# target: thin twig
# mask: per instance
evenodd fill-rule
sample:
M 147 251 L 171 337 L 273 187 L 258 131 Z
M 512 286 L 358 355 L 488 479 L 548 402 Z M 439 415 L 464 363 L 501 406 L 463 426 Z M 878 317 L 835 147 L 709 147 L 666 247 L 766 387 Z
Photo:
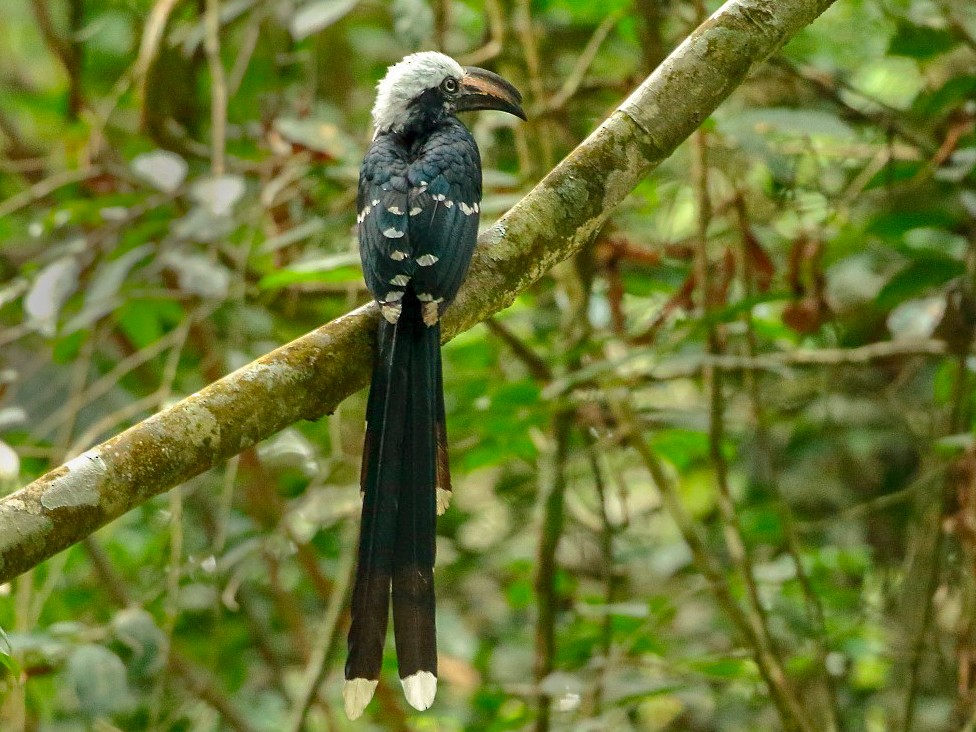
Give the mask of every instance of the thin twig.
M 727 372 L 748 371 L 770 371 L 789 377 L 788 367 L 836 366 L 861 364 L 901 357 L 941 357 L 947 355 L 948 349 L 944 341 L 935 339 L 906 339 L 895 341 L 885 341 L 852 348 L 801 349 L 750 356 L 737 356 L 721 354 L 697 354 L 691 357 L 682 357 L 660 362 L 654 349 L 635 349 L 622 358 L 601 361 L 578 372 L 559 377 L 547 388 L 546 395 L 553 396 L 565 393 L 574 388 L 608 378 L 629 382 L 635 379 L 661 381 L 700 377 L 706 368 L 716 368 Z
M 265 20 L 265 15 L 263 6 L 256 9 L 251 13 L 246 30 L 237 51 L 234 62 L 227 80 L 227 91 L 228 99 L 236 94 L 243 81 L 261 35 L 262 26 Z
M 484 322 L 486 327 L 512 350 L 513 354 L 524 364 L 531 376 L 542 384 L 549 383 L 553 377 L 552 371 L 547 363 L 505 325 L 496 318 L 490 318 Z
M 62 65 L 68 77 L 69 87 L 69 96 L 68 113 L 70 118 L 76 118 L 84 104 L 81 88 L 81 56 L 80 47 L 73 42 L 70 37 L 64 37 L 54 26 L 46 0 L 30 0 L 38 26 L 45 43 Z M 73 0 L 70 12 L 72 27 L 80 20 L 80 0 Z
M 573 421 L 573 412 L 562 410 L 554 414 L 552 426 L 553 449 L 550 458 L 551 483 L 544 497 L 539 543 L 536 562 L 535 589 L 538 607 L 538 614 L 536 622 L 534 675 L 537 695 L 537 712 L 534 728 L 536 732 L 547 732 L 550 727 L 551 699 L 541 688 L 542 681 L 553 671 L 555 652 L 555 623 L 558 600 L 555 587 L 556 563 L 556 551 L 562 534 L 564 522 L 564 500 L 567 481 L 566 476 L 566 463 L 568 458 L 570 434 Z
M 259 732 L 258 728 L 253 725 L 245 715 L 244 711 L 238 709 L 217 687 L 211 675 L 195 667 L 180 653 L 174 650 L 169 653 L 168 669 L 179 681 L 188 690 L 218 712 L 222 721 L 237 732 Z
M 535 110 L 535 115 L 551 112 L 562 108 L 578 90 L 585 76 L 606 38 L 616 25 L 625 16 L 625 10 L 622 8 L 607 15 L 596 28 L 586 45 L 578 57 L 573 69 L 557 92 L 544 103 L 544 108 Z M 542 103 L 541 99 L 536 103 Z
M 941 559 L 944 542 L 944 533 L 942 529 L 941 501 L 938 507 L 933 507 L 921 528 L 925 538 L 925 543 L 930 546 L 930 551 L 924 553 L 930 562 L 921 600 L 922 605 L 913 637 L 911 641 L 908 664 L 909 676 L 905 697 L 901 729 L 905 732 L 911 732 L 913 727 L 920 683 L 922 659 L 926 637 L 931 630 L 930 621 L 941 570 Z M 909 605 L 914 608 L 918 599 L 917 594 Z
M 774 658 L 776 667 L 782 667 L 782 662 L 755 579 L 751 554 L 744 538 L 740 520 L 728 479 L 728 464 L 723 452 L 725 407 L 722 371 L 707 365 L 703 371 L 703 380 L 709 396 L 708 440 L 710 460 L 714 470 L 718 489 L 716 496 L 722 523 L 723 535 L 729 556 L 739 578 L 745 587 L 748 611 L 745 616 L 753 629 L 754 637 L 767 654 Z M 706 324 L 707 351 L 712 356 L 721 355 L 721 340 L 716 323 L 710 318 L 712 307 L 712 283 L 708 249 L 708 230 L 712 214 L 711 199 L 708 188 L 708 143 L 706 133 L 700 130 L 694 134 L 693 174 L 698 208 L 695 272 L 699 290 L 701 312 Z M 799 703 L 790 703 L 794 698 L 792 691 L 786 688 L 780 714 L 785 729 L 813 728 Z M 788 683 L 784 675 L 783 684 L 785 688 Z
M 793 511 L 782 493 L 772 454 L 772 446 L 767 415 L 761 395 L 759 374 L 751 370 L 746 372 L 746 383 L 756 426 L 756 440 L 759 457 L 759 475 L 764 487 L 770 492 L 784 531 L 787 550 L 793 561 L 811 624 L 815 631 L 815 642 L 820 672 L 828 700 L 832 729 L 841 732 L 844 728 L 841 716 L 834 679 L 827 666 L 827 659 L 831 649 L 822 605 L 803 562 L 801 541 Z M 736 214 L 740 232 L 740 255 L 745 296 L 750 299 L 755 293 L 754 275 L 746 245 L 750 232 L 744 198 L 740 194 L 737 198 Z M 748 356 L 755 359 L 759 349 L 754 320 L 750 309 L 745 315 L 746 332 L 745 337 Z
M 910 732 L 913 727 L 920 683 L 922 658 L 925 647 L 925 640 L 930 630 L 930 621 L 942 566 L 942 556 L 945 540 L 943 528 L 943 519 L 945 512 L 945 495 L 947 491 L 943 490 L 928 511 L 922 523 L 922 540 L 928 551 L 919 552 L 919 556 L 929 560 L 921 611 L 911 644 L 908 665 L 909 678 L 905 696 L 902 724 L 903 732 Z M 965 405 L 969 399 L 967 358 L 965 354 L 957 356 L 950 412 L 944 426 L 947 435 L 957 434 L 968 421 L 964 416 Z M 917 597 L 913 597 L 913 601 L 905 606 L 913 608 L 917 606 Z
M 98 176 L 103 172 L 100 166 L 87 166 L 79 169 L 63 171 L 52 175 L 36 183 L 29 188 L 8 198 L 0 204 L 0 219 L 10 215 L 50 195 L 60 188 L 85 181 Z
M 587 444 L 587 451 L 596 491 L 601 526 L 600 531 L 601 564 L 604 586 L 604 603 L 608 610 L 614 601 L 615 591 L 614 568 L 614 542 L 615 530 L 608 513 L 608 497 L 595 439 L 584 429 L 583 434 Z M 591 715 L 598 718 L 601 713 L 606 681 L 609 675 L 613 635 L 613 615 L 606 611 L 601 631 L 602 665 L 598 679 L 594 685 Z
M 543 80 L 542 64 L 533 20 L 530 0 L 518 0 L 515 8 L 514 23 L 519 39 L 529 76 L 529 87 L 532 99 L 532 107 L 545 107 L 546 92 Z M 536 149 L 540 152 L 541 160 L 536 157 L 535 164 L 547 169 L 551 166 L 553 155 L 552 140 L 545 127 L 546 119 L 539 119 L 534 121 L 530 119 L 529 127 L 535 139 Z
M 205 34 L 204 44 L 211 80 L 211 172 L 213 176 L 222 176 L 225 171 L 225 156 L 228 95 L 225 74 L 220 54 L 220 0 L 206 0 L 204 24 Z
M 334 643 L 337 627 L 352 577 L 356 554 L 355 547 L 356 531 L 354 522 L 347 522 L 340 544 L 344 548 L 336 574 L 336 580 L 322 621 L 317 631 L 311 654 L 305 669 L 299 694 L 294 703 L 291 720 L 287 729 L 291 732 L 301 732 L 304 726 L 305 720 L 315 698 L 317 689 L 324 679 L 329 669 L 325 662 Z
M 86 403 L 92 403 L 115 387 L 123 377 L 168 349 L 180 338 L 180 330 L 174 329 L 144 348 L 134 352 L 122 359 L 108 372 L 86 387 L 82 397 Z M 35 426 L 32 431 L 35 437 L 41 438 L 65 419 L 67 406 L 58 409 Z M 110 419 L 104 426 L 84 433 L 86 438 L 93 439 L 103 432 L 128 417 Z M 157 406 L 158 402 L 155 398 L 145 409 Z M 144 410 L 140 409 L 133 414 L 137 414 Z
M 167 670 L 172 665 L 173 659 L 171 653 L 173 636 L 179 613 L 179 593 L 182 574 L 183 534 L 183 495 L 182 486 L 176 486 L 169 494 L 169 512 L 170 553 L 166 577 L 166 588 L 164 604 L 164 618 L 163 631 L 167 639 Z M 162 403 L 169 399 L 174 384 L 181 355 L 192 324 L 192 317 L 187 314 L 177 329 L 180 335 L 167 357 L 162 373 L 160 386 L 155 395 Z M 168 673 L 160 674 L 151 694 L 149 730 L 154 729 L 160 720 L 163 698 L 168 678 Z
M 620 427 L 620 439 L 636 451 L 659 491 L 666 509 L 678 528 L 691 553 L 696 567 L 705 579 L 711 592 L 749 648 L 782 719 L 792 721 L 803 732 L 815 732 L 798 701 L 777 656 L 770 651 L 748 616 L 736 601 L 726 580 L 724 570 L 708 549 L 700 528 L 688 513 L 681 501 L 677 485 L 656 454 L 641 435 L 636 417 L 625 399 L 612 401 L 611 408 Z
M 480 65 L 500 54 L 504 47 L 506 28 L 503 12 L 498 0 L 485 0 L 485 12 L 487 20 L 489 39 L 483 46 L 462 56 L 458 60 L 463 65 Z

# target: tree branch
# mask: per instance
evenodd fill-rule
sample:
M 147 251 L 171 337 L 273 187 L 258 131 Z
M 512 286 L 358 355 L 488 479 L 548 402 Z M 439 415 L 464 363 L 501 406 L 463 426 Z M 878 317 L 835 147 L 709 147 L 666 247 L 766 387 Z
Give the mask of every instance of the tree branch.
M 368 304 L 276 350 L 54 470 L 0 501 L 0 582 L 6 582 L 150 498 L 202 472 L 298 420 L 317 419 L 365 384 L 373 355 L 377 309 Z M 444 320 L 443 335 L 449 339 L 511 304 L 517 296 L 553 267 L 592 240 L 611 212 L 650 171 L 666 158 L 761 62 L 831 5 L 834 0 L 730 0 L 679 47 L 608 119 L 482 237 L 465 286 Z

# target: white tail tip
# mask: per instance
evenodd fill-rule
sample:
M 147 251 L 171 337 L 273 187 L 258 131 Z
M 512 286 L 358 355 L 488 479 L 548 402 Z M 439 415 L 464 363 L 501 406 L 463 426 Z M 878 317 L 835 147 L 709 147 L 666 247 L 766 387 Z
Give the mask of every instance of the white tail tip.
M 370 680 L 362 678 L 354 679 L 346 680 L 343 689 L 344 706 L 347 717 L 351 720 L 355 720 L 359 718 L 373 696 L 379 680 Z
M 443 488 L 438 487 L 436 490 L 436 512 L 438 516 L 443 515 L 449 507 L 452 495 L 452 492 Z
M 406 699 L 413 708 L 422 711 L 430 708 L 435 698 L 437 686 L 437 677 L 429 671 L 420 671 L 401 680 Z

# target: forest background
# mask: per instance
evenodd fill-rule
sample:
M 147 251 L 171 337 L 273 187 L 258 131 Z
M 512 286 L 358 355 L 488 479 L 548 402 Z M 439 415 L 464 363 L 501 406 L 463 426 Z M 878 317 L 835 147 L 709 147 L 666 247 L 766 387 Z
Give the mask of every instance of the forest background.
M 364 394 L 349 397 L 328 418 L 300 422 L 131 512 L 0 588 L 0 729 L 7 730 L 496 730 L 976 730 L 976 459 L 972 341 L 976 324 L 976 6 L 949 0 L 840 0 L 753 73 L 676 153 L 645 177 L 576 256 L 552 269 L 503 312 L 455 337 L 443 350 L 455 501 L 439 525 L 437 572 L 441 690 L 430 712 L 413 713 L 398 693 L 393 656 L 365 722 L 345 722 L 339 702 L 349 581 L 355 550 Z M 212 381 L 367 301 L 354 241 L 355 182 L 366 145 L 374 86 L 388 64 L 414 50 L 433 47 L 504 74 L 525 92 L 528 124 L 490 113 L 469 117 L 485 163 L 484 225 L 495 221 L 609 115 L 719 4 L 665 0 L 196 0 L 4 0 L 0 23 L 0 494 L 7 494 Z

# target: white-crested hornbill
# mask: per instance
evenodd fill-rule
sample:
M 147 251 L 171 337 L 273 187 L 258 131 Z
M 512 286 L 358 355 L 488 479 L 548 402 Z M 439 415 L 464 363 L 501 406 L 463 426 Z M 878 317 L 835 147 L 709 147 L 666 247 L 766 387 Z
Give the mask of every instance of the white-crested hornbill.
M 455 297 L 465 277 L 477 239 L 483 176 L 478 148 L 467 128 L 455 117 L 458 111 L 495 109 L 524 118 L 519 91 L 501 77 L 484 69 L 464 67 L 440 52 L 414 53 L 391 67 L 379 83 L 372 115 L 376 133 L 361 167 L 358 192 L 358 228 L 364 279 L 381 310 L 377 352 L 368 399 L 361 481 L 364 496 L 357 571 L 353 594 L 343 695 L 346 713 L 353 720 L 362 714 L 378 683 L 388 622 L 391 593 L 397 662 L 405 696 L 414 709 L 429 709 L 436 693 L 437 667 L 433 573 L 436 515 L 445 510 L 450 493 L 440 350 L 440 316 Z

